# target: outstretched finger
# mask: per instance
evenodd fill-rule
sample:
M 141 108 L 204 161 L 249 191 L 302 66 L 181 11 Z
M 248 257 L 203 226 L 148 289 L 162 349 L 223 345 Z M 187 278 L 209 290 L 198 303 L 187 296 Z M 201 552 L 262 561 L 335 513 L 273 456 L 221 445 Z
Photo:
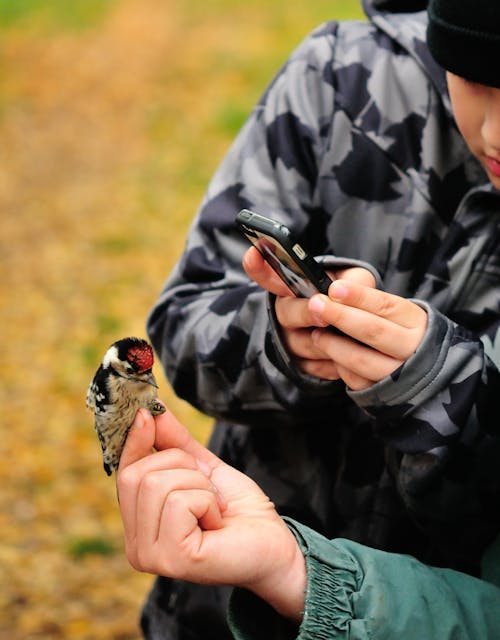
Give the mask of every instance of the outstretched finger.
M 118 498 L 124 528 L 128 559 L 134 564 L 133 558 L 129 556 L 135 548 L 134 542 L 137 534 L 136 519 L 137 485 L 134 470 L 138 462 L 145 458 L 151 453 L 155 436 L 155 425 L 152 417 L 147 411 L 140 409 L 137 413 L 133 424 L 130 430 L 121 456 L 116 478 Z
M 127 439 L 120 458 L 118 473 L 123 469 L 151 453 L 155 439 L 155 426 L 152 416 L 144 409 L 139 409 L 134 420 L 134 422 L 128 434 Z

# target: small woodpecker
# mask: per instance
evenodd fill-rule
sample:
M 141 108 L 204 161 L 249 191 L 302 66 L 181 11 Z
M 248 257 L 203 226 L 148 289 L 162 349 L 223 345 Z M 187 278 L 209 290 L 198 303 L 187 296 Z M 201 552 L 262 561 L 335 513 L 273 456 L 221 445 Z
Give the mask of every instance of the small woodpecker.
M 152 346 L 145 340 L 133 337 L 129 337 L 114 342 L 106 352 L 100 365 L 88 388 L 86 400 L 87 407 L 95 414 L 95 427 L 101 444 L 104 469 L 108 475 L 118 468 L 120 457 L 130 428 L 134 420 L 137 410 L 142 407 L 148 409 L 152 415 L 159 415 L 166 410 L 156 398 L 158 386 L 152 372 L 154 357 Z

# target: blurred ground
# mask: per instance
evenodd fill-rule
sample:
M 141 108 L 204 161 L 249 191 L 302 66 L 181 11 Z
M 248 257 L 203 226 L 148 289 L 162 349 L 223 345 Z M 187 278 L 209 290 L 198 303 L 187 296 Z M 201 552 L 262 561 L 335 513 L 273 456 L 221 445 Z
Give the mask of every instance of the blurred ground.
M 249 110 L 291 48 L 320 20 L 353 14 L 353 2 L 323 0 L 312 3 L 254 0 L 251 4 L 232 0 L 45 0 L 0 0 L 0 263 L 1 375 L 0 396 L 3 427 L 0 443 L 0 640 L 53 638 L 125 640 L 139 638 L 137 623 L 140 607 L 153 578 L 133 572 L 124 558 L 114 484 L 102 471 L 99 447 L 84 401 L 87 385 L 107 345 L 126 334 L 144 336 L 145 317 L 182 247 L 186 231 L 208 179 Z M 156 370 L 161 396 L 202 441 L 207 437 L 210 421 L 174 397 L 160 371 Z

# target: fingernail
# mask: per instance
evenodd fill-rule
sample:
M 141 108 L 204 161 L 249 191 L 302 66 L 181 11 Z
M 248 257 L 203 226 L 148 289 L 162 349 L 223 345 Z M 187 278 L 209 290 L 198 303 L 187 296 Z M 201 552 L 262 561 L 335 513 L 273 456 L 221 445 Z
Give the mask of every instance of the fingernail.
M 348 293 L 348 288 L 342 283 L 338 282 L 334 282 L 330 285 L 329 292 L 329 297 L 337 299 L 341 299 L 346 297 Z
M 140 410 L 136 414 L 133 424 L 133 428 L 137 429 L 141 429 L 144 425 L 144 419 Z

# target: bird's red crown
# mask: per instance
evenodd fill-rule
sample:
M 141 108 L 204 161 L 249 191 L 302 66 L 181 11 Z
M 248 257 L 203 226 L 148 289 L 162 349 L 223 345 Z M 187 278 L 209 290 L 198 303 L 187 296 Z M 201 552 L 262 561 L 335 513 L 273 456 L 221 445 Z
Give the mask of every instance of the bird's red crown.
M 141 372 L 146 371 L 152 368 L 154 361 L 154 356 L 152 348 L 148 343 L 140 346 L 134 346 L 129 349 L 127 353 L 127 361 L 133 366 L 136 371 Z

